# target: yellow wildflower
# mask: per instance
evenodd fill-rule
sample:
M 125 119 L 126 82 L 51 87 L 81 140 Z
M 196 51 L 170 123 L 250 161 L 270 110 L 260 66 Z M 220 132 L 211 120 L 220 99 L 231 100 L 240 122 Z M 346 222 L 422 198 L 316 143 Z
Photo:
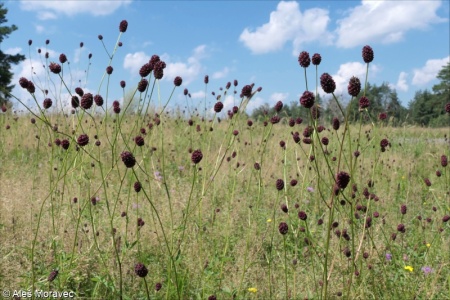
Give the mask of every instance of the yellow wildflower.
M 273 222 L 272 221 L 272 219 L 267 219 L 267 223 Z
M 412 271 L 414 270 L 412 266 L 405 266 L 404 269 L 410 272 L 414 272 Z
M 257 292 L 257 288 L 251 287 L 252 288 L 248 288 L 248 291 L 252 293 L 256 293 Z
M 431 245 L 432 244 L 428 243 L 425 245 L 429 248 Z

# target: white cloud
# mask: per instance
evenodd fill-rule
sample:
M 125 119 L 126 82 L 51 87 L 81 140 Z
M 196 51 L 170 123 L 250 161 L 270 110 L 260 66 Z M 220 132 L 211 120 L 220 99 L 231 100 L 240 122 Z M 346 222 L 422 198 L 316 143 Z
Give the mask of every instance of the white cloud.
M 213 74 L 211 77 L 214 79 L 219 79 L 223 78 L 227 76 L 229 72 L 230 71 L 228 67 L 225 67 L 223 70 L 215 72 Z
M 130 71 L 130 73 L 134 76 L 138 76 L 140 68 L 145 64 L 149 62 L 150 56 L 146 55 L 144 52 L 140 51 L 141 52 L 130 53 L 126 54 L 125 59 L 124 57 L 123 67 L 124 69 Z
M 180 76 L 183 80 L 183 85 L 186 85 L 193 81 L 203 70 L 204 68 L 201 63 L 201 60 L 207 56 L 206 45 L 200 45 L 193 50 L 193 54 L 187 59 L 187 62 L 171 62 L 170 56 L 166 54 L 165 56 L 166 64 L 166 68 L 164 71 L 164 75 L 163 79 L 171 81 L 177 76 Z
M 129 4 L 131 0 L 100 1 L 76 1 L 70 0 L 68 1 L 21 1 L 21 9 L 28 11 L 36 11 L 39 19 L 44 20 L 57 18 L 59 15 L 63 14 L 67 16 L 73 16 L 79 14 L 89 14 L 94 16 L 109 15 L 121 7 Z
M 241 34 L 239 40 L 255 54 L 259 54 L 277 51 L 281 49 L 286 43 L 291 41 L 294 47 L 293 51 L 296 56 L 305 42 L 319 41 L 327 43 L 331 41 L 331 34 L 328 33 L 326 28 L 330 20 L 327 10 L 316 8 L 307 10 L 302 13 L 297 2 L 286 2 L 282 1 L 277 5 L 277 9 L 271 13 L 269 22 L 264 24 L 253 31 L 246 27 Z
M 349 10 L 348 16 L 338 21 L 337 36 L 336 46 L 344 48 L 348 48 L 373 42 L 392 43 L 402 40 L 406 32 L 410 30 L 422 30 L 426 29 L 433 23 L 448 21 L 436 15 L 436 11 L 441 6 L 441 1 L 375 1 L 363 0 L 361 4 Z
M 38 19 L 41 20 L 46 20 L 57 19 L 57 15 L 53 12 L 47 11 L 39 11 L 38 14 Z
M 191 94 L 191 98 L 194 99 L 204 99 L 206 94 L 205 93 L 203 90 L 202 90 L 195 92 L 189 94 Z
M 406 92 L 408 91 L 409 87 L 407 83 L 407 79 L 408 73 L 404 72 L 400 72 L 398 80 L 396 84 L 391 84 L 390 87 L 401 91 Z
M 450 56 L 440 59 L 432 59 L 428 60 L 422 68 L 413 70 L 414 76 L 413 74 L 412 84 L 415 85 L 424 85 L 431 81 L 435 79 L 440 70 L 450 61 Z
M 265 98 L 257 97 L 252 97 L 248 104 L 246 108 L 246 112 L 248 113 L 253 111 L 255 109 L 259 107 L 265 103 L 267 102 L 263 99 Z
M 59 76 L 48 72 L 42 61 L 38 57 L 25 60 L 13 67 L 14 76 L 12 82 L 16 86 L 13 90 L 14 95 L 31 108 L 36 108 L 36 105 L 32 97 L 27 90 L 20 87 L 19 80 L 22 77 L 34 82 L 36 90 L 35 94 L 39 104 L 41 105 L 44 98 L 48 97 L 53 100 L 53 106 L 57 109 L 63 108 L 66 113 L 70 107 L 70 96 L 64 85 L 61 85 Z M 64 70 L 63 79 L 68 88 L 73 92 L 76 86 L 80 86 L 80 81 L 85 83 L 86 74 L 84 70 L 75 70 L 74 68 L 68 69 L 66 64 L 63 65 Z M 53 49 L 48 49 L 50 60 L 48 61 L 57 61 L 58 54 Z M 82 86 L 84 92 L 90 92 L 89 88 Z M 44 96 L 42 90 L 48 90 L 49 94 Z M 20 104 L 16 106 L 22 109 L 23 108 Z
M 361 89 L 365 88 L 363 87 L 366 73 L 366 64 L 358 62 L 349 62 L 340 65 L 339 69 L 336 74 L 331 74 L 336 84 L 336 88 L 334 93 L 336 96 L 341 95 L 348 96 L 348 83 L 351 77 L 355 76 L 360 80 L 361 84 Z M 379 70 L 378 66 L 374 64 L 370 64 L 369 71 L 369 77 L 375 75 Z M 321 97 L 326 95 L 320 86 L 318 90 Z
M 13 47 L 15 48 L 9 48 L 4 51 L 5 54 L 13 55 L 18 54 L 22 51 L 22 48 L 18 47 Z
M 39 34 L 44 32 L 45 31 L 45 27 L 41 25 L 35 25 L 35 29 L 38 34 L 39 32 Z
M 270 101 L 274 103 L 278 101 L 282 101 L 283 102 L 288 98 L 289 94 L 290 93 L 286 93 L 276 92 L 272 94 L 271 94 L 270 98 L 269 96 Z

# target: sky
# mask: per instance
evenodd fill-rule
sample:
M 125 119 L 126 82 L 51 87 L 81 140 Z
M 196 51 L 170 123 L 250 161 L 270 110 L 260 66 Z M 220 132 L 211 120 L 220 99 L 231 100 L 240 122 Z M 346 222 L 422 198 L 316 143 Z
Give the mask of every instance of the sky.
M 317 74 L 329 73 L 337 83 L 336 93 L 348 100 L 347 85 L 350 78 L 355 75 L 364 83 L 366 67 L 361 55 L 362 46 L 369 45 L 373 48 L 375 58 L 369 66 L 368 82 L 379 85 L 385 82 L 395 89 L 402 104 L 406 107 L 418 90 L 431 89 L 437 82 L 436 75 L 450 60 L 449 1 L 241 1 L 151 1 L 117 0 L 113 1 L 3 1 L 8 11 L 6 25 L 14 24 L 20 28 L 1 43 L 0 49 L 9 54 L 22 53 L 27 59 L 13 68 L 15 88 L 12 93 L 29 105 L 33 103 L 29 94 L 18 85 L 19 77 L 32 78 L 40 86 L 49 88 L 51 96 L 66 106 L 70 94 L 58 85 L 58 76 L 46 72 L 45 65 L 57 60 L 62 52 L 67 55 L 71 68 L 64 67 L 64 79 L 71 92 L 79 85 L 87 92 L 104 96 L 108 91 L 108 101 L 123 99 L 123 92 L 119 85 L 121 79 L 127 82 L 126 91 L 135 88 L 140 78 L 138 71 L 156 53 L 167 65 L 160 86 L 160 100 L 163 104 L 171 94 L 174 77 L 182 76 L 183 85 L 176 89 L 169 105 L 183 107 L 187 100 L 190 106 L 203 103 L 205 97 L 209 103 L 215 102 L 214 91 L 217 96 L 227 83 L 238 79 L 237 96 L 230 92 L 223 100 L 226 110 L 239 103 L 238 97 L 244 85 L 253 83 L 263 89 L 253 97 L 247 107 L 248 112 L 265 103 L 273 105 L 280 100 L 287 104 L 297 100 L 306 89 L 304 73 L 298 62 L 299 52 L 306 51 L 311 55 L 318 53 L 323 57 Z M 119 37 L 123 47 L 117 48 L 111 64 L 114 70 L 109 79 L 109 90 L 106 81 L 99 85 L 110 60 L 106 51 L 112 53 L 119 36 L 119 22 L 128 20 L 128 29 Z M 307 67 L 308 89 L 315 92 L 315 66 Z M 188 101 L 182 92 L 187 87 L 191 97 Z M 205 75 L 210 76 L 208 85 L 203 84 Z M 330 97 L 318 89 L 326 101 Z M 49 52 L 49 60 L 44 59 L 44 52 Z M 98 38 L 100 33 L 103 37 L 104 46 Z M 40 102 L 45 97 L 37 93 Z M 89 65 L 88 56 L 91 52 L 92 58 Z M 17 102 L 14 107 L 21 109 Z

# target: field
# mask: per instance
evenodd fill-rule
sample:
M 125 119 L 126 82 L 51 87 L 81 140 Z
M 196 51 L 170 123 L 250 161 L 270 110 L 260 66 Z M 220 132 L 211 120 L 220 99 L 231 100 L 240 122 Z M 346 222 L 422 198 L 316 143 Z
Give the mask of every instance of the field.
M 18 298 L 37 297 L 36 292 L 66 293 L 78 299 L 443 299 L 450 299 L 450 140 L 449 128 L 393 127 L 390 115 L 373 116 L 368 101 L 360 100 L 360 122 L 349 124 L 347 111 L 337 102 L 342 118 L 327 122 L 322 119 L 313 93 L 305 91 L 299 101 L 309 118 L 301 119 L 280 114 L 283 103 L 279 102 L 260 120 L 252 120 L 245 112 L 245 106 L 258 91 L 254 86 L 229 82 L 212 103 L 207 99 L 195 106 L 177 109 L 168 105 L 173 94 L 160 96 L 159 86 L 165 65 L 154 56 L 142 69 L 141 80 L 135 84 L 134 94 L 125 96 L 124 101 L 111 103 L 111 97 L 100 98 L 80 88 L 69 90 L 60 73 L 64 70 L 64 56 L 59 63 L 46 61 L 50 86 L 35 86 L 31 79 L 21 78 L 19 85 L 30 92 L 37 105 L 20 114 L 4 107 L 0 117 L 0 258 L 0 287 Z M 336 100 L 331 76 L 323 74 L 320 81 L 321 88 Z M 226 114 L 219 98 L 234 93 L 236 106 Z M 351 97 L 362 96 L 361 82 L 353 77 L 348 84 Z M 63 92 L 71 95 L 71 110 L 60 109 Z M 134 99 L 157 99 L 142 106 L 131 106 Z M 369 65 L 371 49 L 363 47 L 363 59 Z M 175 78 L 173 90 L 180 89 L 182 78 Z M 210 84 L 205 77 L 205 91 Z
M 10 130 L 1 130 L 1 186 L 2 286 L 10 289 L 75 291 L 78 297 L 99 298 L 123 297 L 127 299 L 146 298 L 161 298 L 204 299 L 214 294 L 217 298 L 289 298 L 294 299 L 336 297 L 355 298 L 448 299 L 450 287 L 449 258 L 449 228 L 442 218 L 449 213 L 449 168 L 441 166 L 441 156 L 449 153 L 447 129 L 389 128 L 380 123 L 367 127 L 349 126 L 343 142 L 343 128 L 336 131 L 329 125 L 313 139 L 328 137 L 327 155 L 319 144 L 295 143 L 291 132 L 301 131 L 307 126 L 253 122 L 251 128 L 239 113 L 231 119 L 212 123 L 195 118 L 191 127 L 187 120 L 162 114 L 158 118 L 121 115 L 104 120 L 85 117 L 81 111 L 79 116 L 48 115 L 48 121 L 59 126 L 56 132 L 39 120 L 32 124 L 29 116 L 2 115 L 2 126 L 10 125 Z M 78 127 L 91 138 L 98 134 L 99 147 L 92 138 L 85 147 L 76 147 L 74 142 L 65 150 L 53 142 Z M 338 169 L 351 173 L 349 186 L 334 195 L 334 175 Z M 119 157 L 127 148 L 134 154 L 137 164 L 128 169 Z M 143 263 L 149 272 L 144 280 L 135 274 L 136 263 Z M 197 165 L 192 162 L 190 151 L 201 148 L 203 157 Z M 380 140 L 386 138 L 391 142 L 384 153 L 380 149 Z M 144 146 L 136 146 L 134 138 L 137 134 L 145 139 Z M 280 234 L 279 225 L 283 221 L 289 226 L 286 234 Z M 58 277 L 49 283 L 48 276 L 56 268 Z M 135 182 L 140 182 L 143 188 L 137 193 L 134 188 Z M 352 154 L 357 148 L 361 152 L 357 158 Z M 301 220 L 299 212 L 304 212 L 308 218 Z M 138 134 L 141 127 L 146 129 L 146 135 Z M 405 233 L 397 228 L 404 223 Z M 426 185 L 424 178 L 429 178 L 431 186 Z M 163 287 L 155 291 L 158 282 Z

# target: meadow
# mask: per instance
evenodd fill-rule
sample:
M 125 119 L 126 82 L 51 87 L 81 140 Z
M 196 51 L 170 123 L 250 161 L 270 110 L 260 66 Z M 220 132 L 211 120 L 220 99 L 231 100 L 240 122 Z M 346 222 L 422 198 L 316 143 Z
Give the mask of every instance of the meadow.
M 2 290 L 72 291 L 79 299 L 450 299 L 450 170 L 448 164 L 450 145 L 448 128 L 392 127 L 389 115 L 372 116 L 369 102 L 360 101 L 361 122 L 350 125 L 346 117 L 325 124 L 320 117 L 320 108 L 314 102 L 314 93 L 303 93 L 300 104 L 311 113 L 308 119 L 290 118 L 277 113 L 283 105 L 280 101 L 263 120 L 251 120 L 245 112 L 245 106 L 260 89 L 239 82 L 213 83 L 205 76 L 205 89 L 217 89 L 213 105 L 207 100 L 186 108 L 174 109 L 168 105 L 172 96 L 158 93 L 165 66 L 155 54 L 147 66 L 143 66 L 140 82 L 125 84 L 136 87 L 131 98 L 156 99 L 132 110 L 131 101 L 115 102 L 112 96 L 98 97 L 82 90 L 68 88 L 61 75 L 64 71 L 64 57 L 58 62 L 46 60 L 48 77 L 58 84 L 45 86 L 25 78 L 19 83 L 35 99 L 37 109 L 20 114 L 5 109 L 0 115 L 0 209 L 0 281 Z M 332 77 L 323 75 L 316 85 L 334 97 Z M 349 78 L 349 95 L 362 98 L 360 79 Z M 235 95 L 237 105 L 227 113 L 222 110 L 221 99 L 230 94 Z M 59 107 L 61 91 L 71 94 L 71 110 L 65 111 Z M 302 52 L 299 58 L 300 67 L 307 69 L 309 56 Z M 369 65 L 371 47 L 363 49 L 363 59 Z M 180 89 L 182 78 L 174 78 L 173 91 Z M 126 29 L 122 20 L 118 42 Z

